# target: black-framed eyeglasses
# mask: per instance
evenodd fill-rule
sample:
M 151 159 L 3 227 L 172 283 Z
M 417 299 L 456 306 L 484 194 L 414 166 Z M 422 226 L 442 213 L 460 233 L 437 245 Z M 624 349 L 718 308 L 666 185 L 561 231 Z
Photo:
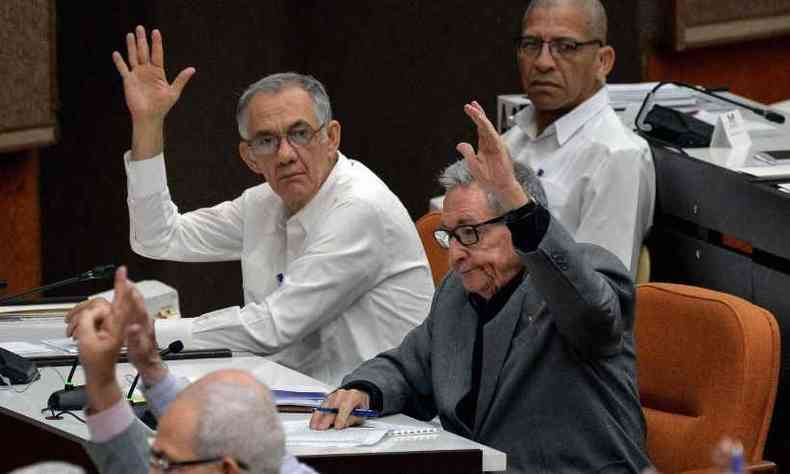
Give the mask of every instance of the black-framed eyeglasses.
M 284 134 L 280 134 L 268 133 L 259 135 L 249 140 L 244 140 L 249 146 L 252 152 L 256 157 L 263 158 L 267 158 L 277 153 L 281 145 L 282 140 L 284 137 L 293 148 L 301 148 L 310 144 L 317 134 L 329 123 L 325 122 L 315 130 L 308 124 L 303 123 L 295 125 Z
M 604 46 L 604 42 L 598 39 L 582 42 L 569 38 L 560 38 L 546 41 L 541 38 L 532 36 L 522 36 L 515 39 L 515 43 L 519 54 L 532 58 L 538 57 L 543 49 L 544 44 L 548 45 L 550 53 L 556 58 L 573 56 L 583 47 L 596 44 L 599 48 Z
M 217 457 L 193 460 L 181 461 L 176 461 L 172 460 L 162 451 L 150 449 L 149 466 L 162 472 L 170 472 L 178 469 L 200 465 L 216 463 L 223 461 L 223 457 Z M 246 471 L 249 470 L 249 466 L 245 463 L 236 459 L 235 461 L 239 468 Z
M 480 239 L 480 234 L 478 229 L 484 226 L 504 222 L 506 219 L 507 214 L 505 214 L 477 224 L 468 224 L 460 225 L 452 229 L 439 228 L 434 231 L 433 235 L 438 244 L 443 248 L 449 249 L 451 241 L 454 237 L 460 243 L 465 246 L 470 246 L 476 244 Z

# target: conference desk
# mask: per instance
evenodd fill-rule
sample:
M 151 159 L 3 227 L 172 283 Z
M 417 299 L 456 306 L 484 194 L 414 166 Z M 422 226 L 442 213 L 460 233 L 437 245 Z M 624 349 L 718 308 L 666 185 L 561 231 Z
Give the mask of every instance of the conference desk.
M 349 448 L 294 448 L 289 450 L 301 460 L 313 466 L 322 473 L 345 472 L 368 474 L 373 471 L 380 473 L 479 473 L 485 471 L 501 471 L 506 469 L 506 454 L 445 431 L 433 434 L 414 436 L 388 436 L 382 441 L 372 446 Z M 51 392 L 61 389 L 70 367 L 42 367 L 40 379 L 27 387 L 17 386 L 12 390 L 0 390 L 0 419 L 4 451 L 14 453 L 0 459 L 0 472 L 43 459 L 58 459 L 82 465 L 92 470 L 89 460 L 78 443 L 87 440 L 89 435 L 86 425 L 67 415 L 60 420 L 48 420 L 42 411 Z M 325 385 L 311 378 L 263 358 L 250 355 L 239 355 L 231 358 L 171 361 L 167 363 L 174 374 L 194 379 L 219 368 L 236 368 L 248 370 L 271 388 L 328 389 Z M 117 364 L 117 374 L 122 386 L 135 375 L 134 368 L 127 364 Z M 424 426 L 428 424 L 401 415 L 381 419 L 398 424 Z M 282 414 L 284 419 L 308 419 L 309 414 Z M 74 376 L 74 383 L 85 383 L 79 367 Z
M 703 148 L 681 151 L 653 147 L 657 192 L 654 225 L 648 242 L 652 264 L 651 280 L 682 283 L 704 287 L 736 295 L 770 310 L 778 321 L 782 338 L 782 357 L 777 398 L 771 427 L 766 446 L 765 458 L 784 466 L 790 466 L 790 298 L 787 293 L 790 288 L 790 194 L 776 188 L 776 182 L 790 182 L 790 176 L 770 181 L 757 180 L 752 176 L 738 172 L 734 168 L 754 165 L 753 152 L 768 150 L 790 150 L 790 123 L 786 123 L 769 132 L 751 133 L 752 147 L 747 153 L 741 154 L 724 149 Z

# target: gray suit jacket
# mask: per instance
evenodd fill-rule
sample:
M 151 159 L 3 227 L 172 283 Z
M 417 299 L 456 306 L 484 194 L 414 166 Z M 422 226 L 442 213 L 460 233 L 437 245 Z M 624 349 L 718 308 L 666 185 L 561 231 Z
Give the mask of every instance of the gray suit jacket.
M 439 414 L 444 429 L 507 452 L 509 473 L 562 472 L 638 472 L 650 464 L 644 450 L 645 425 L 638 397 L 633 333 L 634 311 L 634 286 L 625 268 L 614 255 L 595 245 L 576 243 L 553 218 L 535 252 L 519 253 L 529 272 L 499 314 L 485 326 L 482 372 L 474 427 L 463 424 L 456 410 L 471 385 L 473 347 L 478 317 L 458 276 L 451 272 L 436 291 L 428 319 L 406 336 L 400 346 L 365 363 L 343 380 L 344 385 L 360 382 L 372 383 L 382 391 L 384 413 L 402 412 L 425 421 Z
M 148 442 L 148 438 L 153 435 L 152 431 L 136 418 L 127 429 L 117 436 L 106 442 L 102 443 L 85 442 L 83 445 L 94 463 L 101 473 L 145 474 L 149 471 L 148 467 L 150 450 Z

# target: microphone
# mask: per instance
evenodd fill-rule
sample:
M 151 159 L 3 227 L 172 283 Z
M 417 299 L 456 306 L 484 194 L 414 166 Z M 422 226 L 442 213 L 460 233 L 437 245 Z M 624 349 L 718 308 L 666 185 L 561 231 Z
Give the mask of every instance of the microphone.
M 163 350 L 159 353 L 160 357 L 163 358 L 167 355 L 171 353 L 178 353 L 185 347 L 181 340 L 177 340 L 171 343 L 170 343 L 168 347 Z M 130 403 L 134 404 L 132 401 L 132 397 L 140 376 L 139 371 L 138 371 L 131 385 L 126 398 Z
M 97 266 L 90 270 L 71 278 L 46 285 L 28 290 L 21 293 L 0 298 L 0 304 L 13 300 L 19 299 L 33 293 L 44 291 L 60 287 L 91 280 L 107 279 L 113 277 L 116 265 L 104 265 L 102 266 Z
M 704 87 L 692 85 L 683 82 L 669 81 L 659 83 L 645 96 L 635 120 L 635 124 L 637 131 L 646 138 L 655 139 L 665 144 L 682 147 L 709 147 L 714 127 L 689 115 L 670 108 L 655 104 L 654 97 L 658 90 L 665 85 L 670 84 L 683 88 L 687 88 L 748 110 L 772 122 L 780 124 L 785 123 L 785 117 L 780 113 L 751 105 L 741 101 L 722 96 Z
M 87 403 L 87 394 L 85 385 L 74 386 L 70 383 L 79 360 L 79 359 L 75 357 L 75 361 L 68 376 L 64 389 L 53 392 L 49 398 L 47 404 L 48 409 L 55 411 L 82 410 Z M 185 345 L 179 340 L 173 342 L 166 348 L 159 352 L 162 358 L 167 354 L 180 352 Z M 129 401 L 139 378 L 139 372 L 135 378 L 131 388 L 127 396 Z M 56 416 L 48 419 L 58 419 Z

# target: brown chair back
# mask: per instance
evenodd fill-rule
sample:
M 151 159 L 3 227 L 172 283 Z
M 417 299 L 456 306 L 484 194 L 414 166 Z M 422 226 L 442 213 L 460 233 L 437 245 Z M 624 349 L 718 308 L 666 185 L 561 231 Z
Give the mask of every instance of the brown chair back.
M 438 228 L 440 221 L 441 213 L 436 211 L 431 211 L 420 218 L 415 224 L 425 250 L 426 255 L 430 265 L 435 285 L 439 284 L 449 270 L 448 250 L 441 247 L 435 240 L 432 233 Z
M 761 461 L 777 390 L 780 356 L 780 342 L 778 326 L 772 314 L 766 310 L 734 296 L 701 288 L 666 283 L 650 283 L 637 286 L 635 335 L 636 341 L 640 397 L 647 424 L 647 447 L 650 458 L 661 472 L 674 473 L 711 467 L 711 452 L 720 439 L 726 436 L 743 441 L 745 464 L 754 464 Z

